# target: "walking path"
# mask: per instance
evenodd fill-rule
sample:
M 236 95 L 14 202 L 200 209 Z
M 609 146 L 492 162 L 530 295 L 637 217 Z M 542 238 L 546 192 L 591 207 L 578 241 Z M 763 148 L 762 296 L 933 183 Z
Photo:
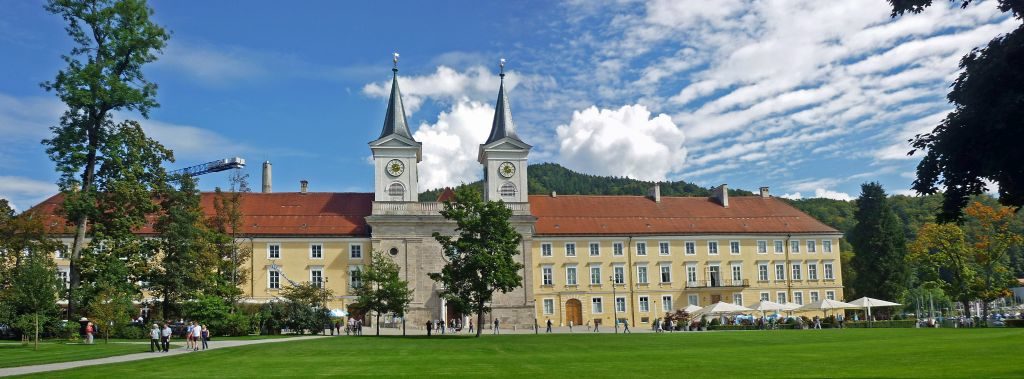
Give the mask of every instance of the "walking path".
M 17 367 L 0 368 L 0 377 L 7 376 L 20 375 L 68 369 L 89 366 L 113 363 L 128 362 L 184 354 L 192 351 L 178 346 L 165 353 L 158 353 L 148 352 L 101 358 L 86 360 Z M 298 337 L 249 340 L 240 340 L 218 341 L 211 340 L 209 349 L 215 349 L 267 343 L 275 343 L 324 338 L 324 336 L 302 336 Z

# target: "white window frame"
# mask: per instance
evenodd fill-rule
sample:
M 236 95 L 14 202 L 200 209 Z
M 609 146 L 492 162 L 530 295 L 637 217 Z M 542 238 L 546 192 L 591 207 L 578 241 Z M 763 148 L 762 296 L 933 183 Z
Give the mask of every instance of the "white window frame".
M 773 246 L 775 255 L 776 254 L 784 254 L 785 252 L 785 244 L 783 240 L 773 240 Z
M 588 245 L 589 256 L 594 257 L 599 257 L 600 255 L 600 243 L 598 242 L 590 242 Z
M 69 279 L 70 275 L 68 270 L 62 268 L 58 268 L 57 272 L 57 276 L 58 282 L 60 286 L 60 289 L 65 290 L 68 288 Z
M 625 284 L 625 267 L 621 265 L 614 265 L 613 268 L 613 284 Z
M 788 300 L 787 293 L 784 291 L 777 291 L 776 294 L 776 302 L 782 304 L 786 303 Z
M 766 282 L 770 280 L 771 274 L 769 268 L 769 263 L 758 263 L 758 281 Z
M 317 288 L 323 288 L 324 280 L 324 273 L 322 267 L 310 267 L 309 272 L 310 283 L 311 283 L 317 286 Z M 319 272 L 319 284 L 316 279 L 316 276 L 313 274 Z
M 639 256 L 645 256 L 647 255 L 647 251 L 646 246 L 647 248 L 647 243 L 645 242 L 637 242 L 636 245 L 636 255 Z
M 322 243 L 310 243 L 309 246 L 309 258 L 312 259 L 323 259 L 324 251 L 324 244 Z M 315 256 L 316 248 L 318 247 L 319 249 L 319 257 Z
M 793 294 L 793 301 L 795 304 L 802 305 L 804 304 L 803 299 L 803 295 L 802 291 L 794 291 Z
M 362 249 L 362 244 L 354 243 L 350 244 L 349 245 L 349 259 L 361 259 L 363 258 Z
M 602 314 L 603 312 L 603 297 L 593 297 L 591 298 L 592 306 L 592 313 L 595 314 Z
M 650 310 L 650 305 L 649 296 L 645 295 L 640 295 L 642 296 L 638 296 L 638 308 L 640 313 L 648 313 Z
M 775 266 L 775 271 L 774 280 L 779 281 L 784 281 L 786 277 L 785 275 L 786 273 L 786 269 L 785 264 L 781 263 L 776 263 Z
M 759 295 L 759 300 L 764 301 L 770 301 L 770 292 L 760 292 Z
M 566 266 L 566 286 L 574 286 L 578 285 L 578 266 L 574 265 L 569 265 L 571 266 Z
M 544 265 L 546 266 L 542 266 L 542 285 L 549 286 L 553 285 L 554 280 L 553 275 L 553 267 L 549 265 Z
M 281 243 L 267 243 L 267 259 L 280 259 L 281 255 Z M 275 250 L 276 246 L 276 256 L 274 256 Z
M 543 299 L 542 306 L 542 310 L 544 315 L 550 315 L 554 314 L 554 300 L 549 298 L 545 298 L 547 299 Z
M 577 255 L 576 250 L 576 246 L 575 242 L 568 242 L 564 244 L 565 252 L 565 256 L 568 257 L 576 257 Z
M 672 267 L 670 263 L 663 263 L 659 265 L 659 277 L 660 283 L 672 283 Z M 667 271 L 668 277 L 668 281 L 665 281 L 666 268 L 668 269 Z
M 735 241 L 729 241 L 730 247 L 730 254 L 733 255 L 740 255 L 741 253 L 741 241 L 737 241 L 733 240 Z
M 731 278 L 734 286 L 735 285 L 742 283 L 742 265 L 739 263 L 735 263 L 731 265 Z
M 707 244 L 708 251 L 708 255 L 719 255 L 719 244 L 717 240 L 712 240 L 714 241 L 709 240 Z
M 696 242 L 694 241 L 685 241 L 684 244 L 684 255 L 696 255 Z
M 734 293 L 733 296 L 733 304 L 736 305 L 743 306 L 743 294 L 741 293 Z
M 833 300 L 835 300 L 836 296 L 835 295 L 835 291 L 829 290 L 830 291 L 826 291 L 826 299 Z
M 758 240 L 756 241 L 757 249 L 757 254 L 766 254 L 768 253 L 768 249 L 767 240 Z
M 671 254 L 671 247 L 669 242 L 667 241 L 659 241 L 659 256 L 670 256 Z
M 550 243 L 542 243 L 541 246 L 541 256 L 544 257 L 552 257 L 552 244 Z
M 662 295 L 661 300 L 662 298 L 663 310 L 665 312 L 673 312 L 673 296 L 671 295 Z
M 818 279 L 817 268 L 817 263 L 809 263 L 807 264 L 808 276 L 808 280 L 816 280 Z
M 689 294 L 687 298 L 689 305 L 700 306 L 699 295 L 693 294 Z
M 280 289 L 280 278 L 281 276 L 279 271 L 272 269 L 268 269 L 268 278 L 267 289 Z
M 637 265 L 637 284 L 649 284 L 649 272 L 648 267 L 645 263 L 644 265 Z
M 820 296 L 819 291 L 810 291 L 809 294 L 809 301 L 812 303 L 816 302 L 820 300 Z
M 617 312 L 624 313 L 626 312 L 626 298 L 622 296 L 619 296 L 615 297 L 615 308 Z
M 823 264 L 823 268 L 824 274 L 823 276 L 824 280 L 834 280 L 835 278 L 834 271 L 834 267 L 832 262 L 824 262 Z
M 793 254 L 799 254 L 800 252 L 801 241 L 799 240 L 791 240 L 790 243 L 790 253 Z
M 588 270 L 590 274 L 590 285 L 602 285 L 601 275 L 602 275 L 601 271 L 601 267 L 598 265 L 591 265 Z M 596 273 L 595 271 L 596 268 Z
M 363 284 L 361 279 L 362 275 L 362 266 L 349 266 L 348 272 L 349 274 L 348 280 L 349 288 L 353 289 L 358 288 Z M 358 271 L 358 275 L 356 274 Z
M 812 254 L 817 252 L 816 244 L 816 240 L 806 240 L 806 246 L 807 252 L 808 254 Z
M 791 263 L 791 276 L 792 280 L 797 281 L 803 280 L 802 279 L 802 268 L 801 263 Z
M 613 256 L 623 256 L 624 254 L 624 243 L 619 241 L 615 242 L 614 241 L 612 245 L 613 249 Z
M 697 272 L 697 268 L 695 264 L 686 264 L 686 274 L 687 286 L 697 286 L 698 276 Z
M 822 252 L 826 254 L 831 253 L 832 253 L 832 241 L 830 240 L 822 240 Z

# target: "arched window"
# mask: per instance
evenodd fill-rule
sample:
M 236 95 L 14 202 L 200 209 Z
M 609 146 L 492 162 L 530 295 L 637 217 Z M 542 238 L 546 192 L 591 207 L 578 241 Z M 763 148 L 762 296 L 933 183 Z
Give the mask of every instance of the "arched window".
M 512 183 L 506 181 L 499 189 L 499 195 L 502 197 L 514 197 L 516 194 L 516 186 Z
M 388 195 L 394 200 L 400 200 L 404 197 L 405 189 L 403 184 L 399 182 L 395 182 L 390 184 L 388 188 Z

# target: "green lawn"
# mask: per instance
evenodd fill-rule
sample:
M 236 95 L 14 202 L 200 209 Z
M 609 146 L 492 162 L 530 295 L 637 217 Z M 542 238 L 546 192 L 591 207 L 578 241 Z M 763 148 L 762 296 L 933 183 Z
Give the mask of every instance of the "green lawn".
M 112 343 L 106 344 L 100 341 L 92 345 L 58 343 L 54 342 L 41 342 L 38 351 L 33 350 L 33 344 L 24 347 L 19 343 L 0 343 L 0 368 L 84 360 L 137 353 L 149 351 L 149 345 L 122 343 Z
M 230 348 L 145 361 L 78 369 L 46 375 L 62 377 L 181 377 L 186 366 L 189 373 L 211 377 L 323 376 L 406 376 L 631 377 L 1023 377 L 1024 371 L 1020 353 L 1024 347 L 1024 329 L 885 329 L 802 331 L 750 331 L 619 335 L 601 334 L 485 336 L 479 339 L 463 336 L 438 338 L 412 337 L 341 337 Z

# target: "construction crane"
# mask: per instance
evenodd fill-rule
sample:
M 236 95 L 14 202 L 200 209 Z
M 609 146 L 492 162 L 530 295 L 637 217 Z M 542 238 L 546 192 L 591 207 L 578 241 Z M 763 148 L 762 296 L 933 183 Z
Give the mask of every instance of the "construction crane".
M 233 157 L 231 158 L 221 159 L 172 171 L 169 174 L 174 175 L 178 174 L 190 176 L 197 176 L 209 173 L 218 172 L 236 168 L 241 168 L 245 167 L 245 159 L 238 157 Z

